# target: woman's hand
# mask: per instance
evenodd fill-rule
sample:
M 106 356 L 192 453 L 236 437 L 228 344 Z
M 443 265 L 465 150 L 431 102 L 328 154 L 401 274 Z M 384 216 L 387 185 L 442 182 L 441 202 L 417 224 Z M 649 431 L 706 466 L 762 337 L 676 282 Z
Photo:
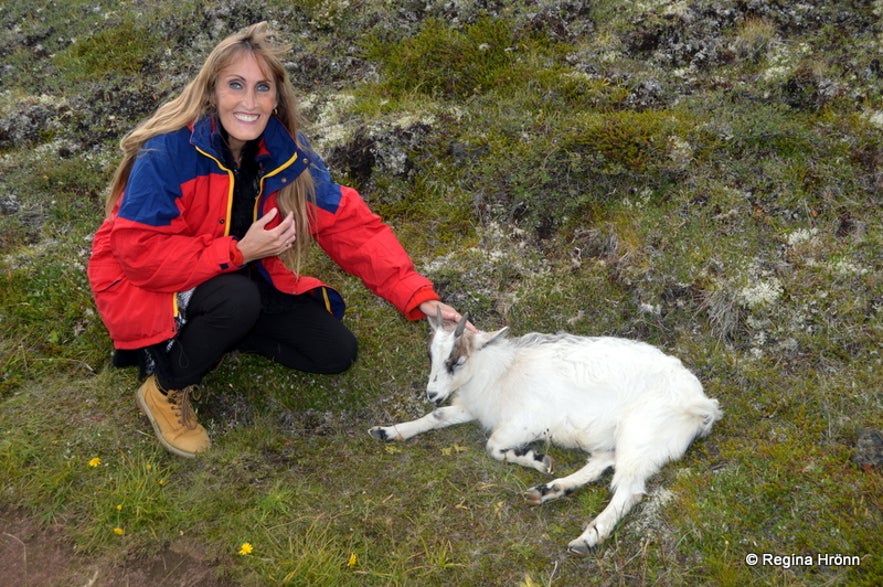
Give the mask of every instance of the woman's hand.
M 279 213 L 278 208 L 274 208 L 252 224 L 242 239 L 238 241 L 237 246 L 243 256 L 244 263 L 272 256 L 277 256 L 291 248 L 296 238 L 295 226 L 293 217 L 293 213 L 289 213 L 278 225 L 271 229 L 265 228 Z
M 433 300 L 421 303 L 419 307 L 422 312 L 428 316 L 436 317 L 439 308 L 441 311 L 442 318 L 447 322 L 459 323 L 463 316 L 454 308 L 438 300 Z M 466 328 L 473 332 L 477 332 L 477 328 L 470 322 L 467 321 Z

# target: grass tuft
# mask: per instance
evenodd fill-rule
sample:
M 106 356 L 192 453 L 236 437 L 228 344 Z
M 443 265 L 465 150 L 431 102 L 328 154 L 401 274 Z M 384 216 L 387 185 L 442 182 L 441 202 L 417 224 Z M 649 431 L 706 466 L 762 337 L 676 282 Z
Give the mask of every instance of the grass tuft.
M 78 41 L 56 56 L 55 63 L 64 74 L 73 82 L 100 78 L 111 73 L 121 73 L 131 75 L 137 74 L 144 68 L 151 54 L 151 47 L 157 40 L 148 29 L 139 25 L 134 19 L 124 21 L 114 28 L 99 30 L 93 35 Z

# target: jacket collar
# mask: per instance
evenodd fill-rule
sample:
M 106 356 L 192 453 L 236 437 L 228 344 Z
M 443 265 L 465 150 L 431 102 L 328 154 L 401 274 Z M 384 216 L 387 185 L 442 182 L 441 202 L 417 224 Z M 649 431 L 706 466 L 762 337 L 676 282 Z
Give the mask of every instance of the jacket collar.
M 300 149 L 286 127 L 276 117 L 272 115 L 260 140 L 257 158 L 262 164 L 264 176 L 280 176 L 286 178 L 282 181 L 290 181 L 301 174 L 309 166 L 309 159 L 306 152 Z M 191 125 L 191 144 L 219 162 L 223 163 L 221 128 L 216 116 L 207 114 Z

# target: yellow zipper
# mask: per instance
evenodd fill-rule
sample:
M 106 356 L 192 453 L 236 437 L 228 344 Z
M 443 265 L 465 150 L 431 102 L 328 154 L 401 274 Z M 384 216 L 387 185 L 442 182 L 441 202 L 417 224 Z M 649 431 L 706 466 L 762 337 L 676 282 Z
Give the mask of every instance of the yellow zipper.
M 294 156 L 271 172 L 260 177 L 258 195 L 255 202 L 255 209 L 254 213 L 255 219 L 257 219 L 258 211 L 258 205 L 261 200 L 261 197 L 263 193 L 264 185 L 264 181 L 266 178 L 275 176 L 295 163 L 298 158 L 298 151 L 295 151 Z
M 234 182 L 235 181 L 233 171 L 225 167 L 221 161 L 198 147 L 195 147 L 198 152 L 216 162 L 220 168 L 227 172 L 230 179 L 227 199 L 224 236 L 229 236 L 229 233 L 231 222 L 233 198 Z
M 327 287 L 323 287 L 321 288 L 322 292 L 322 295 L 325 303 L 326 309 L 329 313 L 333 313 L 332 311 L 330 299 L 327 291 Z

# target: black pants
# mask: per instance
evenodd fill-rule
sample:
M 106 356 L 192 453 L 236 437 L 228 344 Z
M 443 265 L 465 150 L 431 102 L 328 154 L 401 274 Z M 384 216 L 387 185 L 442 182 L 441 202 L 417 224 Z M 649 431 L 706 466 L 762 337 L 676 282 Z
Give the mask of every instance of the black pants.
M 179 389 L 198 383 L 220 360 L 226 353 L 235 350 L 257 353 L 290 368 L 310 373 L 331 374 L 344 372 L 354 363 L 357 353 L 357 342 L 354 335 L 316 300 L 309 296 L 297 296 L 282 310 L 269 313 L 262 308 L 260 289 L 249 277 L 238 274 L 226 274 L 212 279 L 196 288 L 186 310 L 187 320 L 169 350 L 158 351 L 156 346 L 150 352 L 155 357 L 157 379 L 164 389 Z

